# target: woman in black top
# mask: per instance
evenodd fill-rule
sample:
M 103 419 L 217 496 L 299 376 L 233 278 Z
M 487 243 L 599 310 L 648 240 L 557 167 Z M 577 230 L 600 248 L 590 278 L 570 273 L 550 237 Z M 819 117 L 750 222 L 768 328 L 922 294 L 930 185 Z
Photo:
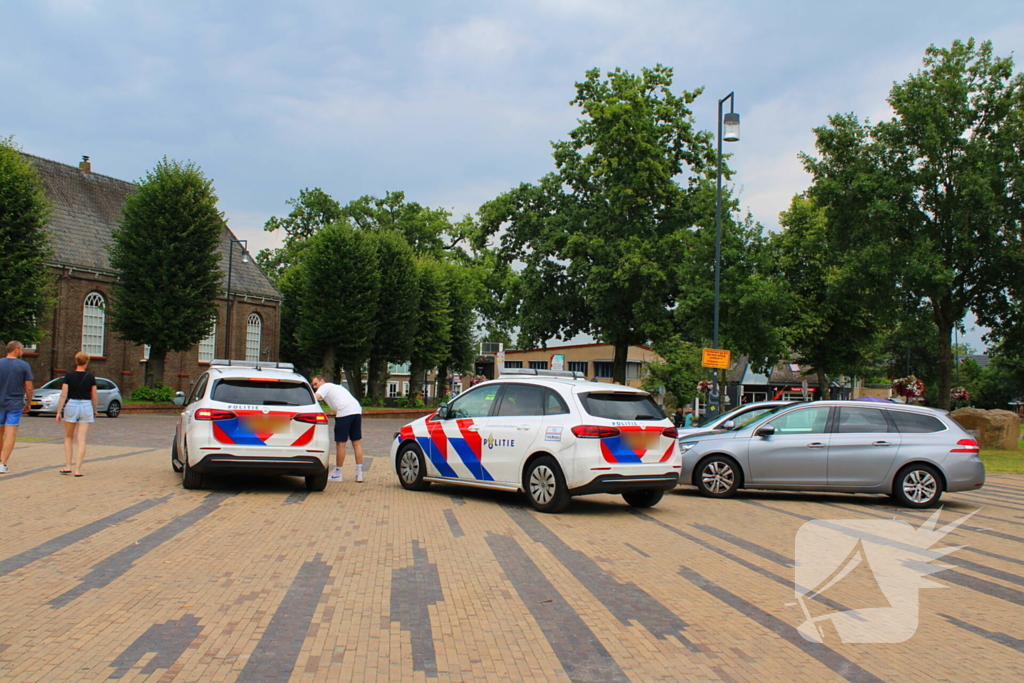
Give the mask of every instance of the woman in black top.
M 64 469 L 59 470 L 61 474 L 72 474 L 76 477 L 82 477 L 81 469 L 86 449 L 86 439 L 90 423 L 94 422 L 97 406 L 98 397 L 94 375 L 85 371 L 90 359 L 88 354 L 80 352 L 75 355 L 76 370 L 66 374 L 57 408 L 56 421 L 65 425 L 64 449 L 66 463 Z M 72 457 L 74 453 L 74 468 L 72 471 Z M 72 448 L 76 443 L 78 448 Z

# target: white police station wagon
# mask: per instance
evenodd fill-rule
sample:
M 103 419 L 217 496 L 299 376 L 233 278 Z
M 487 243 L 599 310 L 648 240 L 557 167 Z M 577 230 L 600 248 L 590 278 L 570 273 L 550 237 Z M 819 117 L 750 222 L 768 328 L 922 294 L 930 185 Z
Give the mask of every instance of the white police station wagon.
M 174 402 L 185 407 L 178 419 L 171 454 L 172 468 L 183 475 L 183 487 L 189 489 L 202 488 L 203 475 L 236 472 L 294 475 L 305 477 L 306 488 L 311 491 L 323 491 L 327 484 L 330 440 L 328 420 L 306 379 L 293 371 L 291 363 L 263 363 L 214 359 L 208 371 L 201 376 L 186 399 L 181 393 Z
M 525 491 L 534 508 L 545 513 L 564 510 L 573 496 L 597 493 L 618 493 L 633 507 L 652 507 L 677 484 L 681 465 L 674 427 L 648 393 L 631 387 L 576 380 L 571 372 L 521 370 L 514 374 L 506 370 L 499 379 L 483 382 L 439 408 L 437 412 L 408 424 L 397 433 L 390 452 L 402 487 L 421 491 L 435 481 L 502 490 Z

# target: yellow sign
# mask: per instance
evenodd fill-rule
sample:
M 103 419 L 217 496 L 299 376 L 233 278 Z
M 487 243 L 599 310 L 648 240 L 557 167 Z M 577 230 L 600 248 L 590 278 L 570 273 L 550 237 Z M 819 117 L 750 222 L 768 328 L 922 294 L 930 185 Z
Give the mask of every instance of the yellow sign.
M 731 364 L 731 351 L 727 350 L 704 348 L 702 356 L 702 366 L 712 368 L 728 369 Z

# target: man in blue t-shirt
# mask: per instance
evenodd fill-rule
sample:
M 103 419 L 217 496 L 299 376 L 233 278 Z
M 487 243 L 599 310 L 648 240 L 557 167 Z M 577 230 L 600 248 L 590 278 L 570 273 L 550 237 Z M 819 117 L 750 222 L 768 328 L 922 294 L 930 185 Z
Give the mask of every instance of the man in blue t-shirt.
M 7 465 L 14 447 L 21 415 L 28 411 L 33 389 L 33 376 L 30 365 L 21 359 L 23 352 L 23 345 L 17 341 L 11 341 L 6 346 L 6 357 L 0 360 L 0 475 L 9 472 Z

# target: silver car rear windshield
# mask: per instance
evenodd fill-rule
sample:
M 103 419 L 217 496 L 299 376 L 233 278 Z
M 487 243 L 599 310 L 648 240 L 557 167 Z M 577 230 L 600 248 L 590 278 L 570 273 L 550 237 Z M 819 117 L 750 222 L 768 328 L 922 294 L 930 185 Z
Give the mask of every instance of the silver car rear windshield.
M 665 418 L 663 411 L 648 394 L 591 392 L 581 395 L 582 404 L 589 414 L 596 417 L 615 420 L 661 420 Z
M 311 389 L 303 383 L 283 381 L 269 381 L 240 378 L 227 378 L 216 381 L 210 398 L 215 401 L 236 404 L 275 406 L 303 406 L 315 403 Z

